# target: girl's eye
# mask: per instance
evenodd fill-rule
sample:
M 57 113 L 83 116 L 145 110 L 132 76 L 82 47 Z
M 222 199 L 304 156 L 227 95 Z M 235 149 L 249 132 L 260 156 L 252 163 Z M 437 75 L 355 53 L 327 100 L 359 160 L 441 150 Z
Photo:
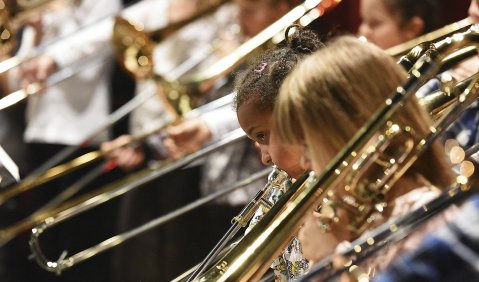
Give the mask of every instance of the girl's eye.
M 268 141 L 269 141 L 268 138 L 267 132 L 260 132 L 256 133 L 255 137 L 255 141 L 262 145 L 267 145 Z
M 257 138 L 258 142 L 264 141 L 265 139 L 265 134 L 261 132 L 262 133 L 257 133 L 256 136 L 256 140 Z

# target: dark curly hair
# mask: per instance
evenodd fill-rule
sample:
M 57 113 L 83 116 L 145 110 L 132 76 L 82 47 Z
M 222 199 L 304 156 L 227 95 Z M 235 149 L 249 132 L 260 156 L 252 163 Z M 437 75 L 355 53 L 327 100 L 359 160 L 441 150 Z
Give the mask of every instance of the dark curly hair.
M 237 110 L 242 105 L 246 103 L 256 103 L 262 110 L 273 111 L 275 101 L 279 93 L 279 89 L 283 81 L 286 77 L 298 63 L 301 60 L 318 49 L 323 46 L 317 34 L 310 30 L 301 27 L 296 24 L 287 28 L 285 32 L 285 40 L 281 43 L 277 45 L 276 49 L 267 51 L 257 58 L 242 72 L 236 76 L 235 85 L 236 96 L 234 102 L 234 108 Z M 296 29 L 290 36 L 293 27 Z

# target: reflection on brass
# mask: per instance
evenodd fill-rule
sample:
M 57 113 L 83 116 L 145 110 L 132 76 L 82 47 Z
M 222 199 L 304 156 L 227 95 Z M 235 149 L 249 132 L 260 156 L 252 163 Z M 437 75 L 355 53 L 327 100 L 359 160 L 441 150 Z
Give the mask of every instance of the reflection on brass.
M 160 76 L 154 74 L 153 68 L 155 63 L 153 59 L 153 51 L 156 44 L 162 41 L 185 26 L 203 17 L 212 13 L 222 5 L 231 0 L 210 0 L 204 2 L 198 12 L 183 20 L 171 23 L 164 27 L 154 31 L 146 31 L 141 23 L 125 19 L 121 17 L 116 17 L 114 25 L 112 42 L 116 54 L 116 58 L 126 71 L 136 78 L 141 79 L 153 78 L 161 88 L 158 92 L 162 99 L 169 103 L 166 106 L 172 115 L 181 116 L 196 106 L 196 102 L 184 85 L 175 81 L 169 81 Z
M 17 43 L 15 34 L 18 28 L 20 28 L 26 21 L 32 13 L 38 13 L 41 8 L 43 8 L 53 0 L 33 0 L 29 1 L 15 0 L 0 0 L 0 56 L 7 55 L 11 53 Z
M 402 55 L 414 48 L 420 44 L 425 42 L 429 42 L 436 41 L 444 37 L 460 31 L 472 25 L 473 24 L 473 20 L 469 18 L 464 19 L 456 22 L 445 26 L 442 28 L 436 30 L 429 33 L 416 38 L 409 41 L 387 49 L 386 52 L 390 55 L 397 58 Z

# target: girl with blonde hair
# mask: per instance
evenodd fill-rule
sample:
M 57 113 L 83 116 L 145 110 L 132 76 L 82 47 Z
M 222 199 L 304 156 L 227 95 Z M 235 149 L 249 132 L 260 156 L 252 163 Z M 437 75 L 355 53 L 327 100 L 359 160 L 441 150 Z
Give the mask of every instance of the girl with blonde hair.
M 282 141 L 292 144 L 302 144 L 304 148 L 303 157 L 306 168 L 321 173 L 326 166 L 339 152 L 360 128 L 365 124 L 396 88 L 406 81 L 406 72 L 390 57 L 380 49 L 369 43 L 363 43 L 352 37 L 346 36 L 334 40 L 299 64 L 283 83 L 275 110 L 275 125 Z M 452 182 L 452 172 L 448 165 L 442 145 L 436 141 L 393 186 L 385 195 L 374 194 L 370 197 L 384 196 L 384 210 L 374 222 L 360 226 L 355 225 L 355 214 L 351 212 L 353 204 L 360 200 L 354 189 L 344 189 L 343 186 L 329 187 L 335 196 L 327 196 L 333 203 L 332 216 L 323 211 L 315 212 L 307 215 L 303 226 L 298 233 L 303 247 L 303 255 L 313 263 L 332 253 L 338 244 L 343 241 L 351 241 L 357 238 L 366 230 L 370 229 L 387 220 L 401 215 L 438 195 L 441 189 Z M 393 121 L 401 126 L 411 126 L 416 134 L 420 136 L 429 131 L 431 120 L 414 98 L 404 103 L 399 113 L 393 116 Z M 414 248 L 422 233 L 417 233 L 414 238 L 409 239 L 401 245 L 397 245 L 371 264 L 374 268 L 381 268 L 388 264 L 399 250 L 407 248 Z

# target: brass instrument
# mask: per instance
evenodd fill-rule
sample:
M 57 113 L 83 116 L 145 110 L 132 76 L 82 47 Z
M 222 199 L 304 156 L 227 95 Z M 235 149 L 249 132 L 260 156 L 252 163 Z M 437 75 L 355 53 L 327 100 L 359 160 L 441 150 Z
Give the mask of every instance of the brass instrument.
M 336 256 L 344 258 L 348 263 L 338 269 L 333 269 L 333 259 L 331 256 L 321 261 L 310 270 L 300 281 L 309 281 L 313 278 L 318 279 L 319 277 L 333 280 L 338 277 L 341 273 L 347 272 L 352 273 L 360 269 L 356 266 L 381 249 L 401 240 L 416 230 L 419 226 L 454 204 L 459 203 L 473 193 L 477 188 L 477 181 L 472 184 L 465 185 L 458 183 L 454 184 L 449 187 L 436 198 L 423 206 L 390 223 L 386 223 L 369 232 L 359 239 L 351 243 L 351 247 Z M 358 276 L 368 280 L 369 276 L 365 273 L 358 273 Z
M 246 227 L 259 207 L 264 208 L 267 212 L 273 205 L 269 202 L 268 198 L 273 191 L 273 189 L 281 190 L 281 187 L 291 187 L 291 181 L 287 173 L 277 168 L 274 164 L 271 172 L 268 176 L 268 181 L 264 188 L 257 192 L 257 193 L 253 198 L 243 209 L 238 216 L 234 217 L 232 221 L 232 225 L 226 233 L 215 246 L 212 250 L 200 264 L 194 268 L 192 274 L 188 276 L 188 282 L 193 280 L 203 273 L 206 268 L 210 266 L 213 261 L 218 257 L 220 252 L 224 249 L 227 243 L 234 237 L 241 227 Z
M 116 54 L 118 60 L 123 67 L 127 71 L 135 77 L 140 78 L 153 77 L 153 49 L 155 44 L 159 43 L 172 34 L 176 32 L 188 24 L 193 22 L 204 16 L 212 13 L 218 8 L 230 0 L 208 0 L 202 9 L 186 19 L 175 22 L 157 30 L 150 32 L 146 32 L 142 24 L 119 17 L 115 18 L 112 41 Z
M 241 45 L 232 52 L 215 63 L 211 66 L 195 74 L 181 77 L 177 81 L 160 77 L 155 77 L 159 84 L 166 88 L 174 89 L 176 93 L 173 98 L 167 95 L 167 99 L 175 105 L 177 99 L 184 99 L 188 100 L 198 92 L 206 84 L 215 80 L 226 73 L 230 71 L 244 60 L 249 55 L 279 34 L 288 26 L 298 21 L 305 26 L 328 10 L 333 8 L 342 1 L 340 0 L 314 0 L 312 1 L 306 1 L 302 4 L 294 8 L 288 13 L 258 34 Z M 152 69 L 153 65 L 152 53 L 153 47 L 153 40 L 144 33 L 142 26 L 125 20 L 118 17 L 115 26 L 114 46 L 116 47 L 117 55 L 125 69 L 136 77 L 141 78 L 152 77 L 153 73 Z M 168 34 L 172 30 L 164 29 L 153 33 L 153 38 L 164 38 L 164 34 Z
M 71 200 L 58 208 L 53 209 L 51 204 L 47 205 L 50 207 L 40 209 L 28 217 L 10 226 L 0 230 L 0 247 L 19 234 L 37 224 L 47 218 L 68 207 L 77 205 L 92 198 L 115 189 L 119 184 L 124 185 L 130 181 L 137 180 L 149 173 L 156 170 L 161 170 L 162 166 L 154 166 L 154 167 L 146 169 L 131 176 L 122 181 L 117 182 L 95 192 L 90 193 L 77 199 Z M 41 172 L 25 179 L 25 183 L 21 182 L 17 185 L 7 190 L 0 194 L 0 198 L 2 203 L 9 198 L 22 192 L 40 186 L 39 181 L 46 182 L 76 169 L 74 163 L 82 165 L 82 161 L 94 162 L 106 153 L 99 151 L 94 151 L 80 157 L 69 163 L 55 167 L 45 172 Z M 215 109 L 231 103 L 233 93 L 202 106 L 188 113 L 185 118 L 195 117 L 201 113 Z M 71 196 L 71 190 L 67 189 L 51 202 L 56 202 L 54 208 Z M 141 99 L 135 102 L 140 103 L 145 99 L 148 99 L 150 93 L 155 93 L 150 91 L 144 93 L 148 96 L 138 96 Z M 109 121 L 109 124 L 113 124 L 117 119 L 121 118 L 121 112 L 120 112 Z M 133 141 L 138 141 L 146 137 L 146 134 L 142 134 L 133 139 Z M 70 154 L 70 149 L 62 153 L 61 158 Z M 128 108 L 124 108 L 122 112 L 130 110 Z M 173 163 L 175 163 L 188 160 L 184 159 Z M 159 172 L 159 178 L 163 173 Z M 154 133 L 155 129 L 149 132 Z M 95 131 L 92 135 L 96 135 Z M 54 159 L 51 161 L 58 161 Z
M 25 192 L 76 170 L 87 165 L 100 160 L 100 158 L 104 157 L 110 152 L 120 148 L 140 143 L 149 137 L 164 130 L 168 126 L 178 122 L 183 118 L 177 118 L 165 124 L 162 124 L 148 131 L 133 137 L 130 142 L 121 145 L 108 151 L 98 150 L 87 153 L 72 160 L 66 163 L 58 165 L 38 174 L 26 178 L 17 184 L 0 193 L 0 205 L 4 203 L 9 199 L 21 193 Z M 231 94 L 224 97 L 204 105 L 188 113 L 184 118 L 190 118 L 195 117 L 206 111 L 210 111 L 217 108 L 221 107 L 230 103 L 232 99 L 232 94 Z M 139 96 L 138 104 L 139 103 L 152 96 L 155 92 L 152 91 L 146 92 L 147 96 L 143 97 Z
M 65 270 L 76 265 L 81 262 L 123 243 L 127 240 L 166 223 L 178 217 L 236 190 L 247 185 L 264 178 L 269 173 L 270 169 L 265 169 L 239 182 L 221 189 L 214 193 L 199 199 L 183 207 L 168 213 L 147 223 L 136 228 L 110 238 L 94 246 L 67 257 L 62 257 L 56 261 L 49 261 L 42 252 L 39 242 L 39 236 L 47 229 L 84 211 L 92 208 L 103 202 L 95 203 L 91 204 L 87 203 L 83 203 L 71 207 L 51 217 L 47 218 L 44 222 L 32 229 L 31 237 L 29 242 L 32 253 L 38 264 L 44 269 L 50 272 L 53 272 L 59 275 Z
M 477 44 L 479 40 L 479 34 L 474 27 L 467 32 L 456 34 L 434 44 L 434 48 L 430 50 L 415 63 L 405 84 L 397 89 L 376 112 L 367 124 L 362 127 L 319 176 L 312 172 L 308 179 L 302 183 L 296 182 L 293 186 L 264 217 L 234 248 L 197 281 L 242 281 L 259 280 L 276 254 L 288 241 L 290 237 L 301 224 L 305 214 L 318 204 L 319 200 L 330 197 L 332 193 L 328 189 L 335 186 L 341 181 L 345 179 L 347 174 L 356 169 L 357 160 L 361 160 L 366 152 L 372 152 L 376 155 L 375 149 L 368 146 L 379 131 L 386 130 L 381 135 L 383 139 L 389 130 L 400 130 L 400 126 L 392 124 L 389 120 L 392 116 L 401 106 L 402 102 L 415 93 L 423 83 L 433 77 L 439 69 L 441 60 L 455 50 L 469 44 Z M 477 98 L 479 87 L 476 77 L 470 84 L 464 92 L 460 94 L 457 105 L 439 120 L 435 126 L 430 128 L 430 133 L 424 137 L 408 134 L 399 141 L 404 143 L 404 154 L 400 154 L 398 159 L 392 159 L 385 169 L 386 182 L 369 182 L 365 181 L 356 187 L 347 186 L 350 191 L 360 188 L 357 192 L 362 196 L 365 201 L 371 203 L 371 208 L 363 212 L 364 205 L 352 203 L 350 207 L 355 209 L 354 213 L 360 216 L 358 224 L 350 227 L 359 233 L 362 227 L 361 222 L 367 222 L 377 212 L 381 212 L 384 195 L 392 185 L 416 159 L 446 125 L 451 123 L 459 112 Z M 409 146 L 409 142 L 413 142 L 412 149 L 407 153 Z
M 127 192 L 137 188 L 174 170 L 184 167 L 190 163 L 229 145 L 237 142 L 245 138 L 245 133 L 238 129 L 229 133 L 217 142 L 213 143 L 198 151 L 190 154 L 181 159 L 174 161 L 161 162 L 151 167 L 135 173 L 124 179 L 119 180 L 95 191 L 71 200 L 58 207 L 34 213 L 27 218 L 20 221 L 6 228 L 0 230 L 0 247 L 19 234 L 52 217 L 58 214 L 75 213 L 79 213 L 85 210 L 90 209 L 112 199 L 122 195 Z
M 20 0 L 2 0 L 0 3 L 0 55 L 5 55 L 10 53 L 13 49 L 16 43 L 15 37 L 15 33 L 19 25 L 23 24 L 28 17 L 32 12 L 38 12 L 39 9 L 44 7 L 44 6 L 49 3 L 53 0 L 36 0 L 32 1 Z
M 271 40 L 277 35 L 281 35 L 283 30 L 287 27 L 297 22 L 301 25 L 307 25 L 328 11 L 336 7 L 342 0 L 312 0 L 310 1 L 305 1 L 293 9 L 275 22 L 253 37 L 226 56 L 204 70 L 192 75 L 183 77 L 179 79 L 180 83 L 187 86 L 190 89 L 198 89 L 204 84 L 221 76 L 227 71 L 232 69 L 243 61 L 252 52 Z
M 388 54 L 396 58 L 397 58 L 412 49 L 418 47 L 421 43 L 426 42 L 437 41 L 437 40 L 470 27 L 473 23 L 472 19 L 466 17 L 465 19 L 452 23 L 429 33 L 423 35 L 411 40 L 388 49 L 386 51 Z
M 310 12 L 318 8 L 321 12 L 318 16 L 326 10 L 334 7 L 339 3 L 329 0 L 316 0 L 311 2 L 306 1 L 304 4 L 298 6 L 276 22 L 256 36 L 242 45 L 232 54 L 226 57 L 216 64 L 209 70 L 218 74 L 218 66 L 223 66 L 223 71 L 231 67 L 253 51 L 256 48 L 260 46 L 286 27 L 297 20 L 306 15 L 313 14 Z M 80 157 L 66 164 L 52 168 L 33 178 L 29 178 L 19 184 L 11 189 L 0 194 L 0 204 L 15 195 L 33 188 L 39 185 L 56 178 L 83 165 L 94 161 L 105 154 L 105 152 L 95 151 Z M 160 128 L 152 131 L 145 135 L 134 140 L 136 143 L 164 127 Z M 205 73 L 201 73 L 200 76 L 204 77 Z M 225 62 L 230 62 L 226 65 L 222 64 Z M 310 21 L 315 18 L 309 17 Z
M 33 229 L 30 241 L 30 246 L 33 254 L 37 262 L 43 269 L 58 274 L 71 267 L 102 252 L 114 247 L 135 236 L 166 223 L 192 210 L 208 203 L 237 189 L 263 178 L 268 174 L 268 182 L 263 189 L 259 191 L 252 201 L 242 210 L 238 216 L 233 219 L 233 224 L 229 231 L 225 236 L 222 244 L 217 246 L 215 252 L 221 252 L 224 247 L 228 243 L 241 227 L 245 227 L 254 214 L 256 210 L 260 205 L 267 208 L 272 207 L 267 198 L 271 189 L 283 185 L 284 182 L 289 180 L 285 172 L 280 171 L 275 168 L 271 169 L 267 168 L 233 185 L 220 190 L 212 194 L 199 199 L 183 207 L 178 209 L 127 232 L 115 236 L 67 258 L 61 258 L 55 262 L 48 261 L 41 250 L 39 242 L 39 237 L 45 230 L 54 226 L 82 212 L 95 206 L 81 204 L 70 208 L 54 216 L 49 218 Z M 202 271 L 202 265 L 198 265 L 196 271 Z M 214 259 L 214 255 L 209 258 Z
M 465 170 L 460 169 L 456 182 L 445 190 L 436 198 L 419 208 L 391 222 L 385 223 L 371 231 L 366 233 L 360 238 L 351 243 L 351 247 L 335 256 L 344 258 L 347 264 L 341 267 L 334 269 L 332 256 L 325 258 L 312 268 L 310 272 L 303 277 L 301 281 L 308 281 L 312 278 L 327 278 L 329 280 L 336 278 L 343 272 L 354 272 L 358 270 L 357 265 L 378 251 L 387 246 L 403 239 L 436 215 L 454 204 L 459 203 L 470 195 L 477 191 L 477 163 L 469 156 L 477 152 L 477 148 L 470 147 L 466 152 L 461 148 L 461 154 L 467 162 L 473 161 L 471 167 Z M 369 276 L 365 273 L 357 273 L 368 280 Z M 471 77 L 479 77 L 478 73 Z

